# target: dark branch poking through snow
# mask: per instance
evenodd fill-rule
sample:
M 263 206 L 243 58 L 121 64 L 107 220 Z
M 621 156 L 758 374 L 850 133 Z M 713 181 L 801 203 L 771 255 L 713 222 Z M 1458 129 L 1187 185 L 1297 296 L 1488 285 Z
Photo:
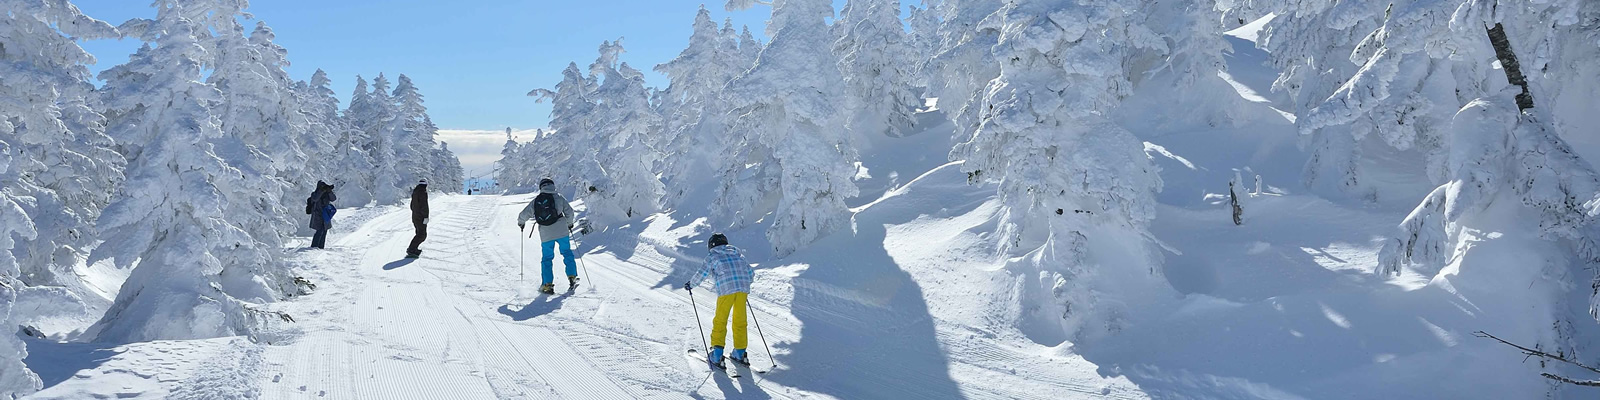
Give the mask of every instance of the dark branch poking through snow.
M 1482 331 L 1478 331 L 1473 333 L 1475 337 L 1492 339 L 1517 349 L 1527 356 L 1535 356 L 1544 359 L 1559 361 L 1573 365 L 1595 373 L 1600 374 L 1600 369 L 1570 360 L 1562 356 L 1554 355 L 1540 350 L 1532 349 L 1518 345 Z M 1574 385 L 1600 387 L 1600 380 L 1577 380 L 1545 372 L 1540 374 L 1545 378 Z

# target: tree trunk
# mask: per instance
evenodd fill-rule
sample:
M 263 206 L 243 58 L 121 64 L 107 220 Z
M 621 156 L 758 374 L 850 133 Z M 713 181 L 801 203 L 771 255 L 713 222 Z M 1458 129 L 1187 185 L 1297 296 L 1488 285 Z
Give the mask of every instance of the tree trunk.
M 1487 28 L 1487 34 L 1503 70 L 1507 76 L 1508 82 L 1521 88 L 1521 93 L 1516 96 L 1516 102 L 1520 110 L 1526 110 L 1534 107 L 1533 99 L 1525 76 L 1521 70 L 1520 64 L 1510 44 L 1502 24 L 1496 22 L 1493 27 Z
M 1242 209 L 1235 191 L 1235 182 L 1229 182 L 1229 197 L 1232 210 L 1233 222 L 1238 226 L 1242 226 Z

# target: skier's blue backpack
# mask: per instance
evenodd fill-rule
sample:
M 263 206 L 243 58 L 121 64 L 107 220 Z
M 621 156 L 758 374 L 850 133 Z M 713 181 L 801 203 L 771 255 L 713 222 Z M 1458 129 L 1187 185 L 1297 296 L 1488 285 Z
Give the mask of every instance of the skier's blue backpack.
M 323 217 L 327 222 L 331 222 L 336 212 L 336 208 L 332 204 L 328 204 L 323 207 Z

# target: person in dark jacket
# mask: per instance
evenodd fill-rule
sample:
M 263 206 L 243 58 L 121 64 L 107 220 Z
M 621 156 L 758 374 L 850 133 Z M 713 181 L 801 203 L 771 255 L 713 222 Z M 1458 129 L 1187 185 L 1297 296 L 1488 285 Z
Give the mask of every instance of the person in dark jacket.
M 317 181 L 317 187 L 307 200 L 307 214 L 311 215 L 310 226 L 315 232 L 311 244 L 311 248 L 324 249 L 327 233 L 332 227 L 332 203 L 337 199 L 333 186 L 322 181 Z
M 426 229 L 429 216 L 429 210 L 427 188 L 427 183 L 425 179 L 421 179 L 412 192 L 410 205 L 412 212 L 412 219 L 416 232 L 414 237 L 407 251 L 407 256 L 411 258 L 419 257 L 421 253 L 419 246 L 427 237 Z

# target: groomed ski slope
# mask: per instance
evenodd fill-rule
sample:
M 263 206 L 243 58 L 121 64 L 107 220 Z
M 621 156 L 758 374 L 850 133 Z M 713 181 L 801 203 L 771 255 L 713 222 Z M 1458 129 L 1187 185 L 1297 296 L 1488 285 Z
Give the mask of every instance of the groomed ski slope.
M 779 363 L 774 372 L 733 380 L 686 359 L 684 350 L 701 346 L 687 294 L 679 287 L 704 248 L 677 234 L 692 228 L 665 215 L 588 240 L 580 246 L 590 279 L 574 293 L 538 296 L 537 246 L 528 240 L 527 275 L 519 281 L 519 237 L 514 216 L 531 196 L 445 196 L 435 199 L 430 236 L 420 260 L 400 258 L 411 235 L 409 212 L 396 207 L 332 242 L 328 250 L 300 252 L 306 276 L 319 284 L 315 294 L 271 306 L 297 320 L 278 333 L 282 342 L 252 344 L 242 338 L 142 343 L 108 349 L 84 348 L 76 354 L 100 354 L 99 364 L 82 371 L 41 371 L 56 382 L 34 398 L 179 398 L 258 397 L 268 399 L 428 398 L 432 399 L 543 398 L 770 398 L 819 397 L 858 398 L 1145 398 L 1124 379 L 1100 377 L 1081 357 L 1053 356 L 1038 346 L 1019 347 L 988 332 L 929 315 L 930 309 L 908 307 L 921 301 L 918 281 L 876 258 L 863 258 L 856 273 L 874 292 L 833 285 L 801 265 L 759 269 L 752 307 Z M 752 358 L 759 367 L 772 364 L 752 326 Z M 697 290 L 701 318 L 708 324 L 714 297 Z M 194 391 L 207 382 L 225 383 L 233 392 Z M 934 174 L 959 175 L 946 168 Z

